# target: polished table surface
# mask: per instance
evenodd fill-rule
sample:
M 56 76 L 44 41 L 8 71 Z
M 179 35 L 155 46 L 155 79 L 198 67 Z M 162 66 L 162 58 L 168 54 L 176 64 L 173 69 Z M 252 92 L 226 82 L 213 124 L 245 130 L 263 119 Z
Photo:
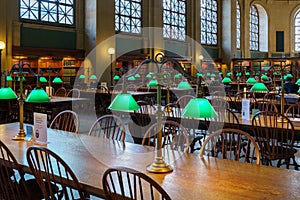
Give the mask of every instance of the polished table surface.
M 90 136 L 59 131 L 48 129 L 48 142 L 45 146 L 60 155 L 67 163 L 75 173 L 86 191 L 98 196 L 103 196 L 103 192 L 101 180 L 103 173 L 108 167 L 118 165 L 130 167 L 138 170 L 149 175 L 163 187 L 168 192 L 172 199 L 276 199 L 297 199 L 300 195 L 299 184 L 300 186 L 300 172 L 289 170 L 238 162 L 234 161 L 205 157 L 202 160 L 198 154 L 182 154 L 167 150 L 165 152 L 165 160 L 174 165 L 174 171 L 166 174 L 154 174 L 146 171 L 146 166 L 152 162 L 153 158 L 153 149 L 150 147 L 144 147 L 136 144 L 128 143 L 123 144 L 118 142 L 114 142 L 103 138 L 95 138 Z M 11 139 L 18 131 L 18 123 L 12 123 L 10 124 L 0 125 L 0 139 L 8 146 L 27 172 L 30 172 L 27 165 L 25 154 L 28 147 L 37 144 L 33 142 L 25 141 L 15 141 Z

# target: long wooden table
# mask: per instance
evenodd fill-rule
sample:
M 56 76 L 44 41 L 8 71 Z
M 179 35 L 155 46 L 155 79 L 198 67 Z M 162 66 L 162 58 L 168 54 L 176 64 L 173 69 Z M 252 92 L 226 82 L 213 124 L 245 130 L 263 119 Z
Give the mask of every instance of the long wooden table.
M 48 142 L 45 146 L 60 155 L 67 163 L 75 173 L 82 184 L 85 190 L 96 196 L 104 197 L 104 194 L 101 181 L 104 171 L 111 166 L 120 165 L 133 168 L 147 174 L 160 184 L 169 194 L 171 198 L 176 200 L 187 199 L 297 199 L 300 195 L 299 184 L 300 186 L 300 172 L 296 171 L 282 169 L 214 158 L 205 157 L 202 160 L 199 155 L 193 154 L 179 154 L 178 152 L 166 151 L 165 154 L 166 161 L 171 163 L 174 167 L 174 171 L 166 174 L 154 174 L 146 171 L 146 166 L 152 162 L 154 154 L 153 148 L 125 142 L 125 146 L 118 142 L 89 136 L 48 129 Z M 39 144 L 27 141 L 15 141 L 11 139 L 18 131 L 18 123 L 0 125 L 0 138 L 11 150 L 26 171 L 30 173 L 26 159 L 26 150 L 30 146 Z

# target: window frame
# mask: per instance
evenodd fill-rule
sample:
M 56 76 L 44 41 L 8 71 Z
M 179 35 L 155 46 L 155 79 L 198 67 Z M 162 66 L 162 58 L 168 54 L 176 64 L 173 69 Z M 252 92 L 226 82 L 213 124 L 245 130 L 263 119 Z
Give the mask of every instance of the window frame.
M 143 22 L 143 1 L 141 0 L 128 0 L 130 4 L 130 14 L 128 15 L 124 15 L 116 13 L 117 9 L 116 1 L 119 1 L 120 4 L 120 0 L 114 0 L 114 29 L 116 33 L 129 34 L 140 35 L 142 34 Z M 121 17 L 124 16 L 129 18 L 130 22 L 130 31 L 124 31 L 120 30 L 120 27 L 117 31 L 117 24 L 116 26 L 117 17 L 118 15 L 119 19 L 118 26 L 121 27 Z M 132 3 L 136 3 L 140 4 L 140 16 L 139 18 L 135 17 L 132 17 Z M 138 19 L 140 23 L 139 32 L 133 32 L 132 25 L 133 27 L 132 23 L 133 19 Z
M 260 42 L 259 29 L 260 29 L 259 26 L 260 26 L 259 21 L 259 13 L 257 7 L 254 5 L 253 4 L 250 8 L 249 19 L 249 50 L 252 51 L 259 51 L 259 40 Z M 257 25 L 257 30 L 255 33 L 251 28 L 252 23 L 253 25 Z M 251 48 L 252 47 L 251 43 L 253 42 L 257 43 L 257 49 Z M 252 39 L 251 34 L 252 33 L 256 35 L 257 35 L 257 40 L 250 40 Z M 257 22 L 256 24 L 252 22 L 253 17 L 256 17 L 257 18 Z M 258 15 L 253 16 L 252 9 L 253 7 L 256 12 L 254 13 Z
M 239 51 L 241 48 L 241 9 L 240 4 L 238 0 L 236 0 L 236 47 Z
M 294 24 L 293 22 L 294 26 L 294 51 L 300 53 L 300 40 L 297 42 L 296 40 L 296 36 L 299 36 L 299 40 L 300 38 L 300 10 L 299 8 L 296 12 L 294 19 Z M 297 26 L 299 29 L 299 34 L 296 34 L 296 30 Z M 296 20 L 298 19 L 299 21 L 299 25 L 296 25 Z M 298 44 L 299 44 L 299 48 L 297 51 L 296 46 Z
M 200 42 L 202 45 L 213 46 L 215 47 L 219 45 L 219 9 L 219 5 L 217 0 L 208 0 L 204 1 L 206 2 L 205 6 L 201 4 L 203 3 L 201 1 L 200 12 Z M 216 26 L 216 33 L 211 32 L 213 31 L 208 32 L 206 28 L 206 30 L 202 30 L 202 25 L 203 27 L 202 21 L 205 20 L 206 24 L 209 22 L 214 23 Z M 216 22 L 212 21 L 212 20 L 202 19 L 202 11 L 204 10 L 206 14 L 209 10 L 212 17 L 212 13 L 215 13 L 216 15 Z M 208 1 L 212 3 L 215 2 L 216 2 L 216 11 L 214 11 L 213 9 L 209 9 L 208 11 L 207 4 Z M 209 43 L 207 42 L 208 34 L 209 33 L 210 36 L 214 36 L 215 34 L 216 42 L 217 43 L 210 42 L 212 43 Z M 202 40 L 202 34 L 205 33 L 205 41 Z
M 184 42 L 186 41 L 187 27 L 187 4 L 186 0 L 169 0 L 171 5 L 174 6 L 174 2 L 176 3 L 176 7 L 170 7 L 170 9 L 166 9 L 165 4 L 165 0 L 162 0 L 162 6 L 163 26 L 163 37 L 164 39 L 180 41 L 180 42 Z M 170 17 L 170 23 L 165 23 L 165 17 L 166 19 L 165 12 L 169 12 L 168 13 Z M 165 26 L 169 26 L 170 28 L 169 32 L 169 37 L 166 37 L 165 34 Z M 183 3 L 184 5 L 184 13 L 181 13 L 180 10 L 180 3 Z M 181 25 L 182 18 L 180 16 L 184 15 L 184 26 Z M 177 15 L 178 16 L 175 23 L 173 20 L 174 20 L 173 15 Z M 180 31 L 180 29 L 184 29 L 184 32 Z M 175 30 L 171 27 L 175 27 L 176 30 L 174 31 Z M 174 33 L 175 31 L 175 34 L 171 34 Z
M 22 18 L 21 13 L 21 1 L 23 0 L 19 0 L 18 10 L 19 18 L 20 22 L 25 22 L 29 23 L 45 25 L 63 27 L 67 27 L 72 28 L 76 27 L 76 0 L 73 0 L 73 4 L 71 6 L 73 9 L 73 24 L 71 24 L 59 23 L 59 14 L 58 10 L 56 13 L 57 19 L 58 20 L 57 22 L 43 21 L 41 19 L 41 5 L 43 2 L 47 2 L 44 0 L 37 0 L 38 6 L 38 15 L 37 20 L 33 19 Z M 59 0 L 51 0 L 56 2 L 53 2 L 58 5 L 56 6 L 63 5 L 68 5 L 70 4 L 60 3 L 59 4 Z

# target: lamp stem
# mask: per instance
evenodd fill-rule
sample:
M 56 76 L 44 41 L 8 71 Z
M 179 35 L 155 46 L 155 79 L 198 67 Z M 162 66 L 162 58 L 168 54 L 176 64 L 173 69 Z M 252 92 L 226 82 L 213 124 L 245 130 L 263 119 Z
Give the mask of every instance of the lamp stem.
M 165 163 L 162 153 L 162 115 L 163 113 L 161 107 L 161 86 L 160 82 L 161 78 L 161 74 L 158 74 L 158 78 L 157 95 L 157 109 L 156 113 L 157 123 L 157 129 L 158 131 L 157 136 L 156 149 L 156 153 L 155 157 L 154 162 L 147 167 L 147 171 L 155 173 L 165 173 L 173 171 L 173 168 L 169 165 Z
M 20 78 L 20 89 L 19 106 L 19 133 L 12 139 L 15 140 L 24 140 L 26 136 L 24 129 L 24 106 L 23 89 L 23 74 L 21 73 L 19 74 Z
M 112 54 L 110 54 L 111 62 L 110 76 L 111 75 L 110 77 L 111 81 L 110 80 L 111 83 L 111 87 L 113 84 L 113 71 L 112 67 L 113 69 L 112 58 Z
M 281 70 L 281 99 L 280 97 L 281 105 L 281 114 L 280 118 L 278 118 L 277 122 L 282 122 L 282 123 L 286 122 L 286 119 L 281 117 L 283 116 L 281 115 L 284 115 L 284 79 L 283 70 Z

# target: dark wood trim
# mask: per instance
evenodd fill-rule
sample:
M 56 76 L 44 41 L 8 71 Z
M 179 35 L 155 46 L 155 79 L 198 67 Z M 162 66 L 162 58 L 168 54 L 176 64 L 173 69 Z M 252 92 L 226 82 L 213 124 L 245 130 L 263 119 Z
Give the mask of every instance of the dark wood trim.
M 24 56 L 39 57 L 46 56 L 61 57 L 65 57 L 69 56 L 74 57 L 78 59 L 84 59 L 85 55 L 85 51 L 80 49 L 67 49 L 49 48 L 45 48 L 31 47 L 17 46 L 13 46 L 12 49 L 12 55 L 15 56 Z

